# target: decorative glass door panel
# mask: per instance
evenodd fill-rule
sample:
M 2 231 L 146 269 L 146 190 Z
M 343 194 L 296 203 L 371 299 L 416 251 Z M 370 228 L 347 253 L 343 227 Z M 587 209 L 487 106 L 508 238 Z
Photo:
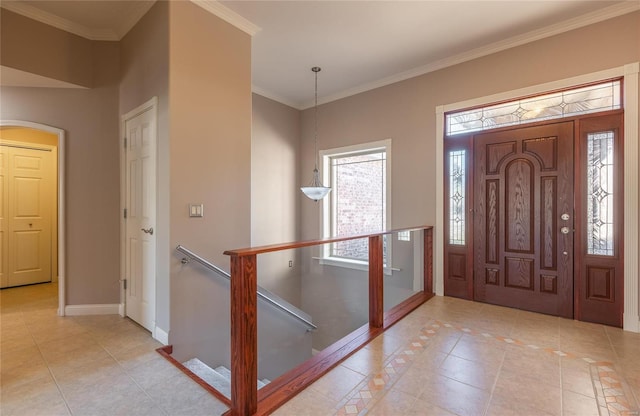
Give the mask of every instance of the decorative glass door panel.
M 577 291 L 576 319 L 622 327 L 622 316 L 624 296 L 623 285 L 623 235 L 622 154 L 622 113 L 583 118 L 579 122 L 579 152 L 577 156 L 577 190 L 581 191 L 578 199 L 576 239 L 576 272 Z

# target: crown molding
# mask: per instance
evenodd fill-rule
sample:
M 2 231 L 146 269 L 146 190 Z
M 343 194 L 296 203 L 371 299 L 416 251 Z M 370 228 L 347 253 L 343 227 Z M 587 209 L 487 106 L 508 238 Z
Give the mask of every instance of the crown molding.
M 319 98 L 318 104 L 324 104 L 361 93 L 422 75 L 509 49 L 596 23 L 640 10 L 640 2 L 634 1 L 626 1 L 602 9 L 536 30 L 455 55 L 406 71 L 330 95 Z M 300 111 L 313 107 L 314 101 L 309 101 L 300 106 L 296 106 Z
M 152 7 L 156 0 L 132 1 L 121 22 L 115 30 L 105 29 L 92 29 L 72 21 L 65 19 L 32 6 L 26 3 L 17 1 L 5 1 L 1 3 L 1 7 L 16 13 L 40 22 L 91 40 L 104 41 L 117 41 L 124 37 L 146 12 Z M 194 4 L 215 15 L 252 36 L 259 32 L 261 28 L 251 22 L 215 0 L 189 0 Z
M 123 38 L 138 22 L 151 8 L 155 4 L 156 0 L 151 0 L 141 1 L 134 1 L 127 3 L 129 4 L 128 9 L 124 12 L 124 16 L 121 16 L 121 20 L 115 30 L 119 40 Z
M 289 100 L 278 95 L 272 93 L 257 86 L 252 84 L 252 93 L 256 94 L 288 106 L 298 110 L 302 110 L 300 103 L 295 103 Z
M 1 3 L 1 7 L 5 9 L 29 18 L 90 40 L 105 41 L 116 41 L 120 39 L 114 31 L 107 29 L 91 29 L 87 27 L 60 17 L 37 8 L 23 2 L 6 1 Z
M 214 0 L 189 0 L 194 4 L 215 15 L 230 24 L 250 35 L 253 36 L 259 32 L 261 28 L 227 7 Z

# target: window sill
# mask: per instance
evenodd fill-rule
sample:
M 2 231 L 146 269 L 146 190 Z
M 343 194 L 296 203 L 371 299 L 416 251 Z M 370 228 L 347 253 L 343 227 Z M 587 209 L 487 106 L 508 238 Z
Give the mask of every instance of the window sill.
M 313 259 L 318 260 L 320 265 L 326 265 L 345 268 L 363 271 L 369 271 L 369 266 L 368 262 L 363 261 L 359 260 L 338 258 L 334 257 L 313 257 Z M 385 275 L 391 275 L 395 271 L 402 271 L 398 268 L 384 266 L 383 270 Z

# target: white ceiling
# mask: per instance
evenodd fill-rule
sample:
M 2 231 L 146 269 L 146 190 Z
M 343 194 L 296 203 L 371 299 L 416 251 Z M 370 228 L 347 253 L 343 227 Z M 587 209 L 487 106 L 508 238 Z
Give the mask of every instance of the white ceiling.
M 325 102 L 374 88 L 548 36 L 640 9 L 640 1 L 549 0 L 475 1 L 365 1 L 231 1 L 191 0 L 229 21 L 241 24 L 246 31 L 255 32 L 252 43 L 252 71 L 254 91 L 297 108 L 305 108 L 313 105 L 313 65 L 322 67 L 319 77 L 319 101 Z M 153 1 L 85 0 L 64 1 L 3 0 L 1 6 L 91 39 L 119 40 L 152 5 Z

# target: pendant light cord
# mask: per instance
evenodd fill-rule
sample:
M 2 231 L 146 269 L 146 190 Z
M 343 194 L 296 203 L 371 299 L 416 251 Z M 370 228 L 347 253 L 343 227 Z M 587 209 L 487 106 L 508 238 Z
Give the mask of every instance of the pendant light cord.
M 301 191 L 309 198 L 317 202 L 322 199 L 331 191 L 331 187 L 325 187 L 320 180 L 318 169 L 319 160 L 318 145 L 318 73 L 322 69 L 319 67 L 312 67 L 311 69 L 315 74 L 314 108 L 314 140 L 315 162 L 315 166 L 311 183 L 305 187 L 301 187 Z
M 318 124 L 318 72 L 322 69 L 319 67 L 313 67 L 312 70 L 315 74 L 315 95 L 314 116 L 315 120 L 314 131 L 315 168 L 316 172 L 318 169 L 318 164 L 319 156 L 317 146 Z

